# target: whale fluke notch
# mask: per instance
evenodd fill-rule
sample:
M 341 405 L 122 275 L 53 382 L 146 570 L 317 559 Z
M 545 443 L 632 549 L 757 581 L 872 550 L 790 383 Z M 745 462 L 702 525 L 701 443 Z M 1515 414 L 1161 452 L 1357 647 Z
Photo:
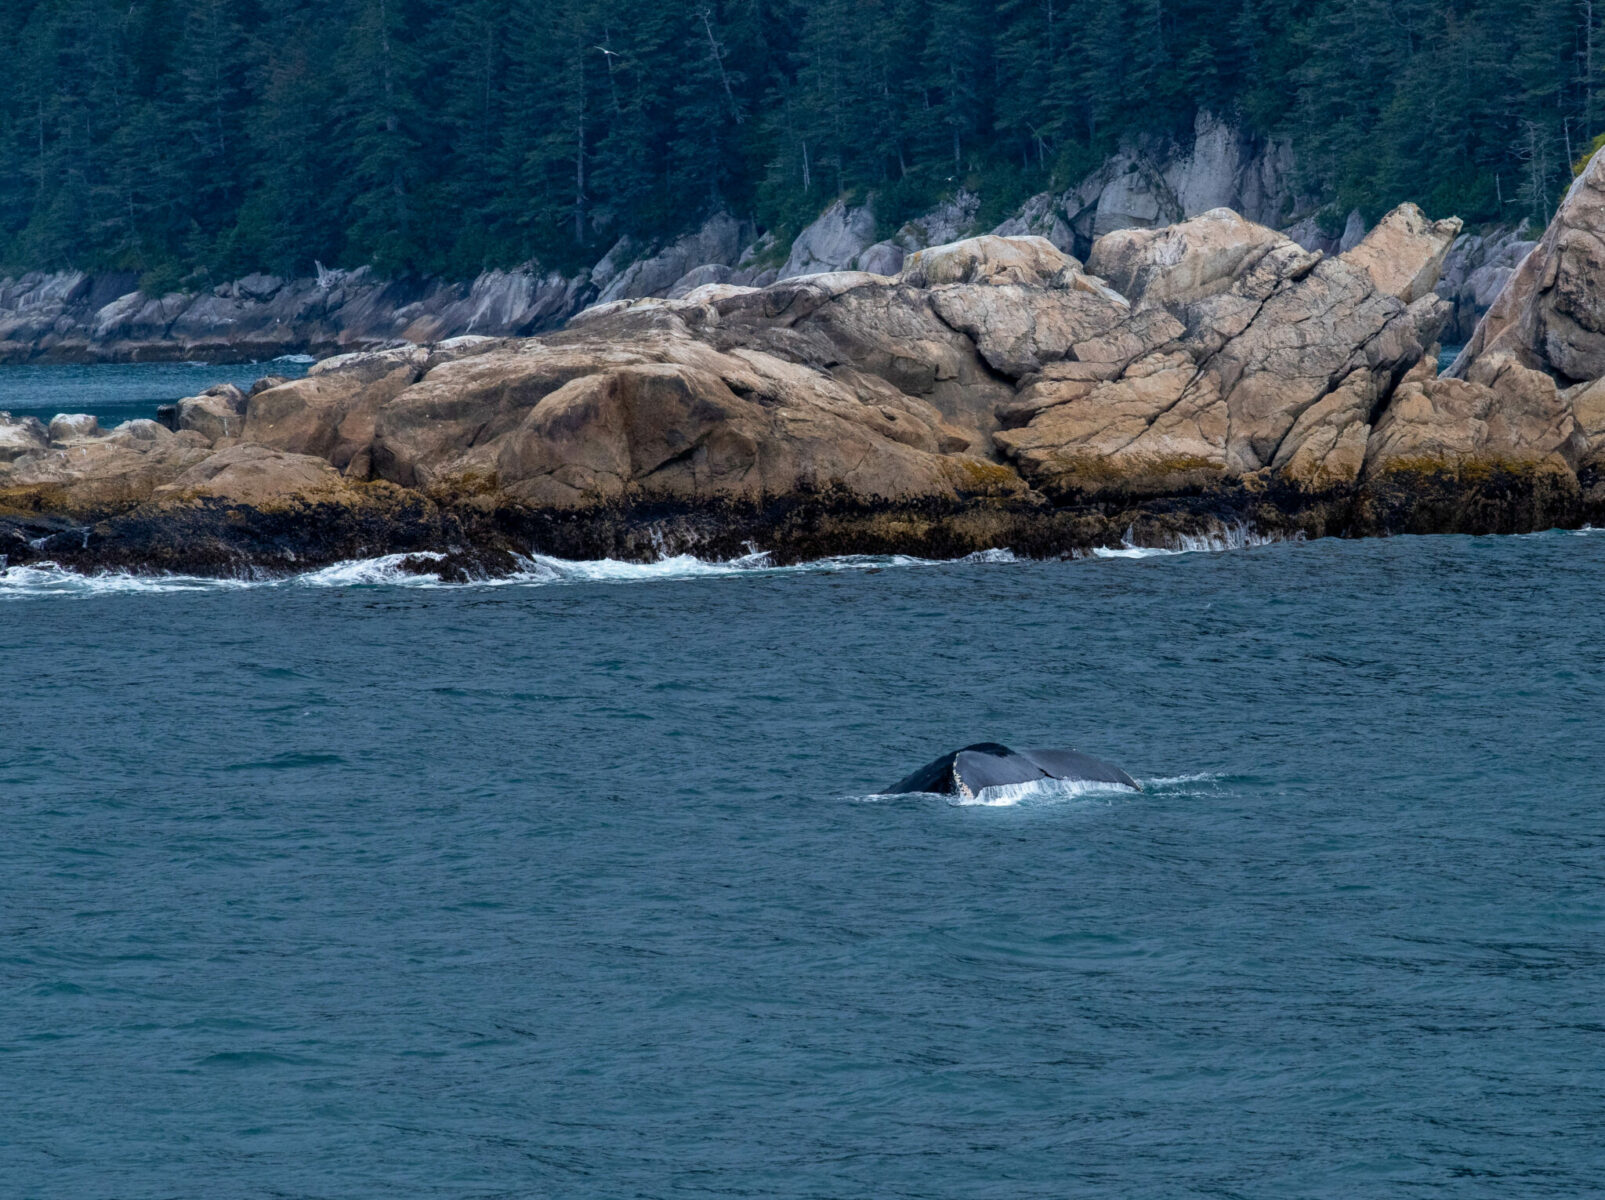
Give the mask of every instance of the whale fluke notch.
M 1029 783 L 1045 779 L 1113 784 L 1140 791 L 1140 785 L 1127 773 L 1109 763 L 1071 749 L 1038 749 L 1015 751 L 998 743 L 979 743 L 948 753 L 919 769 L 881 793 L 887 795 L 926 793 L 974 798 L 985 788 Z

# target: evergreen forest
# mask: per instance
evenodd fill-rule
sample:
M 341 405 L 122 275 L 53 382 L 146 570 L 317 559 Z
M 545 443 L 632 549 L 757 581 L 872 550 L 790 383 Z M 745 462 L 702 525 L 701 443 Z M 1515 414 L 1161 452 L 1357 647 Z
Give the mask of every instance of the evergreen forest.
M 1605 121 L 1605 16 L 1591 0 L 0 0 L 8 68 L 0 78 L 0 269 L 137 270 L 151 291 L 260 271 L 303 274 L 316 263 L 455 277 L 531 260 L 562 270 L 594 262 L 622 235 L 646 242 L 676 234 L 723 208 L 786 235 L 839 195 L 875 195 L 879 220 L 894 225 L 962 186 L 976 190 L 997 220 L 1031 193 L 1073 185 L 1128 134 L 1186 135 L 1201 106 L 1294 144 L 1304 187 L 1333 222 L 1356 206 L 1370 218 L 1403 199 L 1474 222 L 1543 222 Z

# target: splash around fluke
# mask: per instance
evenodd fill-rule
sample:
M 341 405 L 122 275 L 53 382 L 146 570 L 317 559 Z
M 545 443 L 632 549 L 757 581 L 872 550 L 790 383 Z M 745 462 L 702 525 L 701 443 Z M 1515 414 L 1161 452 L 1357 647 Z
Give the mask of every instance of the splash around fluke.
M 1042 780 L 1112 784 L 1140 791 L 1140 785 L 1122 769 L 1076 750 L 1038 749 L 1015 751 L 999 743 L 978 743 L 943 755 L 881 792 L 886 795 L 921 793 L 959 796 L 972 800 L 986 788 L 1033 783 Z

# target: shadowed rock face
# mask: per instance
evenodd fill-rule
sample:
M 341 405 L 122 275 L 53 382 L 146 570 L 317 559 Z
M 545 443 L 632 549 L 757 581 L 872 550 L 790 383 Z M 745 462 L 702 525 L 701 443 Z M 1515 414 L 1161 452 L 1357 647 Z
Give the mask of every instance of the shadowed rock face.
M 1242 519 L 1281 532 L 1358 533 L 1395 528 L 1515 528 L 1575 517 L 1605 423 L 1605 400 L 1570 394 L 1514 354 L 1490 357 L 1465 379 L 1437 380 L 1432 351 L 1449 306 L 1432 291 L 1459 222 L 1432 222 L 1405 205 L 1347 253 L 1330 259 L 1222 209 L 1166 229 L 1114 231 L 1095 244 L 1087 268 L 1042 237 L 981 237 L 910 253 L 897 277 L 844 271 L 787 279 L 761 289 L 709 282 L 673 299 L 617 300 L 581 313 L 563 331 L 532 339 L 469 338 L 325 360 L 303 379 L 184 400 L 170 414 L 175 430 L 139 421 L 110 432 L 0 420 L 0 502 L 18 523 L 93 522 L 127 560 L 140 538 L 163 541 L 165 565 L 183 556 L 159 530 L 186 529 L 203 566 L 294 552 L 297 564 L 343 547 L 630 554 L 666 549 L 732 553 L 748 540 L 788 556 L 867 550 L 957 554 L 1000 544 L 1035 553 L 1064 552 L 1133 535 L 1160 539 Z

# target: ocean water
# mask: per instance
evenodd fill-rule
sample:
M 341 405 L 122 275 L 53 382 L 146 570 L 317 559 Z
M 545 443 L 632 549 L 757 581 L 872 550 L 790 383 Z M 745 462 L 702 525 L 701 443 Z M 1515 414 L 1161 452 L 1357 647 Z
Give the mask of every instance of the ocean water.
M 220 365 L 191 362 L 72 365 L 0 365 L 0 410 L 19 416 L 36 416 L 47 425 L 53 416 L 63 413 L 86 413 L 96 416 L 106 430 L 124 421 L 138 418 L 154 419 L 158 406 L 198 394 L 219 383 L 232 383 L 246 390 L 262 376 L 275 375 L 297 378 L 305 374 L 313 360 L 305 356 L 292 356 L 259 363 Z
M 1605 697 L 1605 533 L 1326 542 L 1061 562 L 842 560 L 797 570 L 677 560 L 651 567 L 533 562 L 525 578 L 496 586 L 402 585 L 381 561 L 270 585 L 75 579 L 40 570 L 0 578 L 0 1172 L 0 1193 L 20 1197 L 1518 1197 L 1598 1195 L 1605 1177 L 1605 783 L 1598 762 Z M 876 790 L 947 749 L 977 740 L 1079 746 L 1143 779 L 1143 793 L 1058 788 L 961 806 L 939 797 L 878 798 Z

